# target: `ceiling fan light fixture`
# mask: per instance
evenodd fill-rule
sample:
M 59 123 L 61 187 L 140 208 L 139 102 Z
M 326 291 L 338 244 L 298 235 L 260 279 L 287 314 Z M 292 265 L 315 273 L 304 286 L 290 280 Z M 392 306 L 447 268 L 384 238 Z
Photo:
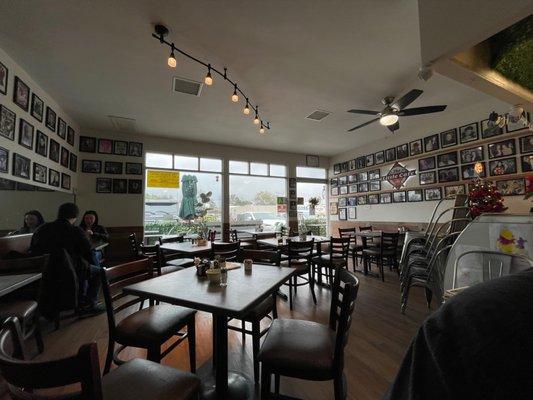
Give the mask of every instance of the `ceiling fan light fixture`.
M 398 122 L 399 118 L 398 115 L 394 114 L 387 114 L 380 117 L 379 123 L 384 126 L 389 126 L 393 125 Z

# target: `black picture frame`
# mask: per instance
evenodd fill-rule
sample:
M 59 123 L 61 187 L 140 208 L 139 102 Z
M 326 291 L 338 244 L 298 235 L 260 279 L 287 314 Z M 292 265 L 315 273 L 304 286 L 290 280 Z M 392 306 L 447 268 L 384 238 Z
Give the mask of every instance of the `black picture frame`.
M 521 168 L 522 172 L 529 172 L 533 171 L 533 155 L 531 154 L 529 155 L 522 155 L 520 159 L 521 163 Z
M 486 176 L 486 164 L 485 162 L 481 162 L 483 168 L 482 172 L 478 174 L 478 173 L 475 172 L 475 165 L 478 163 L 466 164 L 461 166 L 461 176 L 462 180 L 470 180 L 475 179 L 479 177 L 481 178 L 485 178 Z
M 352 171 L 356 169 L 356 163 L 355 159 L 351 159 L 353 160 L 349 160 L 348 165 L 349 172 L 350 171 Z
M 357 181 L 359 182 L 363 182 L 368 180 L 368 172 L 364 171 L 356 174 L 357 176 Z
M 67 135 L 67 123 L 60 117 L 58 117 L 57 122 L 57 134 L 61 139 L 65 140 Z
M 347 220 L 347 209 L 344 207 L 339 207 L 338 210 L 338 215 L 339 220 Z
M 104 172 L 107 174 L 112 174 L 119 175 L 123 174 L 123 162 L 107 161 L 105 163 Z
M 509 118 L 509 114 L 506 114 L 506 117 L 507 123 L 505 127 L 507 133 L 513 132 L 524 129 L 527 127 L 530 120 L 530 114 L 527 112 L 525 112 L 525 117 L 526 121 L 515 122 L 511 122 Z
M 489 119 L 484 119 L 486 120 L 481 121 L 481 137 L 484 139 L 494 137 L 503 134 L 503 129 L 497 125 L 493 125 L 492 121 L 489 125 Z
M 110 139 L 100 138 L 98 140 L 98 153 L 101 154 L 113 154 L 113 140 Z
M 92 153 L 96 153 L 96 137 L 80 136 L 79 139 L 79 151 L 81 152 Z
M 478 140 L 479 138 L 479 127 L 478 122 L 474 122 L 469 124 L 459 127 L 459 139 L 461 144 L 463 144 Z
M 491 159 L 513 156 L 517 154 L 516 143 L 514 138 L 488 144 L 488 158 Z
M 60 173 L 57 171 L 51 168 L 49 168 L 48 173 L 49 173 L 48 180 L 48 184 L 51 186 L 56 187 L 60 187 Z
M 33 92 L 32 94 L 31 101 L 31 109 L 30 114 L 38 121 L 42 123 L 44 115 L 44 102 L 37 94 Z
M 346 207 L 348 203 L 348 198 L 346 197 L 340 197 L 338 200 L 338 206 L 341 207 Z
M 410 202 L 419 202 L 423 201 L 423 193 L 422 189 L 410 189 L 412 190 L 407 190 L 407 201 Z
M 368 180 L 379 180 L 381 176 L 380 175 L 380 169 L 376 169 L 368 171 Z
M 357 205 L 366 205 L 367 203 L 367 196 L 365 195 L 361 195 L 363 196 L 357 196 Z
M 424 189 L 424 199 L 427 201 L 437 201 L 442 199 L 442 191 L 440 187 L 435 187 L 437 188 L 428 188 Z
M 526 184 L 524 178 L 519 178 L 517 179 L 499 180 L 495 182 L 497 188 L 503 196 L 516 196 L 520 195 L 521 196 L 525 195 L 526 191 Z
M 143 164 L 141 163 L 136 163 L 126 162 L 126 169 L 125 167 L 126 174 L 131 175 L 142 175 L 143 169 Z
M 526 154 L 533 153 L 533 135 L 528 135 L 519 138 L 520 146 L 520 151 L 522 154 Z
M 68 126 L 67 129 L 67 134 L 66 141 L 72 146 L 74 146 L 75 140 L 75 133 L 74 129 L 70 126 Z
M 71 188 L 71 176 L 65 173 L 61 173 L 61 188 L 65 189 L 66 190 L 70 190 Z
M 76 155 L 74 153 L 70 152 L 69 165 L 69 170 L 73 172 L 77 172 L 77 163 L 78 159 Z
M 336 164 L 334 164 L 333 173 L 336 175 L 341 173 L 340 170 L 341 172 L 340 164 L 338 163 Z
M 41 164 L 34 162 L 33 165 L 33 181 L 46 184 L 47 182 L 47 175 L 48 177 L 47 167 Z
M 0 136 L 4 137 L 10 140 L 14 141 L 16 126 L 16 113 L 11 110 L 4 105 L 0 105 Z
M 19 133 L 18 144 L 33 151 L 34 135 L 34 126 L 21 117 L 19 120 Z
M 457 165 L 459 164 L 458 159 L 458 155 L 457 151 L 452 151 L 454 152 L 443 153 L 445 154 L 439 154 L 437 157 L 437 167 L 440 168 L 444 168 Z
M 449 147 L 455 146 L 458 144 L 457 131 L 454 127 L 453 129 L 448 130 L 440 133 L 440 144 L 442 149 Z
M 9 150 L 6 149 L 2 147 L 0 147 L 0 173 L 8 173 L 9 169 Z
M 424 146 L 424 152 L 430 152 L 435 151 L 440 149 L 440 147 L 439 134 L 435 134 L 423 138 Z
M 381 193 L 380 196 L 380 204 L 388 204 L 392 203 L 392 194 L 390 193 Z
M 406 202 L 406 192 L 404 191 L 394 191 L 396 192 L 392 192 L 392 199 L 393 203 L 401 203 Z
M 426 157 L 418 160 L 419 172 L 421 172 L 435 169 L 436 167 L 436 157 L 434 156 L 429 156 L 431 157 Z
M 331 187 L 330 190 L 330 195 L 333 196 L 338 196 L 339 194 L 339 188 L 338 186 L 336 187 Z
M 409 142 L 409 154 L 410 156 L 414 156 L 418 155 L 423 154 L 423 144 L 422 139 L 420 139 L 413 141 Z
M 66 148 L 62 146 L 61 148 L 61 152 L 60 165 L 61 165 L 66 168 L 70 167 L 69 166 L 70 153 L 67 148 Z
M 346 185 L 341 185 L 343 186 L 339 186 L 339 191 L 340 195 L 344 195 L 348 194 L 348 186 Z
M 385 161 L 387 162 L 391 162 L 396 160 L 396 148 L 394 147 L 385 150 Z
M 444 196 L 447 197 L 459 194 L 465 194 L 465 186 L 464 184 L 461 184 L 457 185 L 453 185 L 445 186 L 444 189 Z
M 49 159 L 50 159 L 55 162 L 59 163 L 60 161 L 60 144 L 56 141 L 54 139 L 50 138 L 49 143 Z
M 112 179 L 110 178 L 97 178 L 96 181 L 96 193 L 112 193 Z
M 29 110 L 30 98 L 30 88 L 20 77 L 16 76 L 15 77 L 13 93 L 13 101 L 16 105 L 22 109 L 27 112 Z
M 400 160 L 409 157 L 409 145 L 406 143 L 396 147 L 396 152 L 397 160 Z
M 348 185 L 348 193 L 351 194 L 356 193 L 358 192 L 357 185 L 357 184 L 353 183 L 355 184 L 352 184 Z
M 128 179 L 128 193 L 131 194 L 142 194 L 143 192 L 143 181 L 140 179 Z
M 17 153 L 13 153 L 12 171 L 12 175 L 18 177 L 25 179 L 31 179 L 30 175 L 30 171 L 31 161 L 30 159 L 21 155 Z
M 7 93 L 8 82 L 9 74 L 9 70 L 4 64 L 0 62 L 0 93 L 4 95 L 8 94 Z
M 359 193 L 368 192 L 368 183 L 366 182 L 362 183 L 359 183 L 357 189 Z
M 348 176 L 343 176 L 339 177 L 339 186 L 346 185 L 348 182 Z
M 441 183 L 445 183 L 458 181 L 460 180 L 459 175 L 459 168 L 457 167 L 450 167 L 452 168 L 447 168 L 439 169 L 438 172 L 438 182 Z
M 369 189 L 369 191 L 380 191 L 381 189 L 381 181 L 379 180 L 372 180 L 374 181 L 369 181 L 368 185 Z
M 127 183 L 127 179 L 112 179 L 112 185 L 113 193 L 127 193 L 128 184 Z
M 370 154 L 366 156 L 366 166 L 369 167 L 374 165 L 375 163 L 375 159 L 374 154 Z
M 356 168 L 358 169 L 362 169 L 366 167 L 366 156 L 362 156 L 357 158 L 356 159 Z
M 113 154 L 118 155 L 127 156 L 128 154 L 128 146 L 129 146 L 127 141 L 114 140 L 113 145 Z
M 142 157 L 143 155 L 143 143 L 139 142 L 129 142 L 128 149 L 128 155 L 131 156 L 138 157 Z
M 318 155 L 306 155 L 306 166 L 311 167 L 317 168 L 320 164 Z
M 509 157 L 511 158 L 500 159 L 489 161 L 489 172 L 490 176 L 500 176 L 513 174 L 517 173 L 516 157 Z
M 36 133 L 35 148 L 35 152 L 40 155 L 44 157 L 48 157 L 48 141 L 49 139 L 47 135 L 43 132 L 37 129 Z
M 482 146 L 478 146 L 476 147 L 475 147 L 464 149 L 460 151 L 460 155 L 461 163 L 463 164 L 481 161 L 484 160 L 484 147 Z
M 419 173 L 419 184 L 422 185 L 428 185 L 437 183 L 437 178 L 436 171 L 434 170 L 432 171 L 427 171 Z
M 375 165 L 379 165 L 384 163 L 385 161 L 384 151 L 380 151 L 375 153 L 374 152 Z
M 367 204 L 374 205 L 379 204 L 379 194 L 371 194 L 367 195 Z
M 46 109 L 45 126 L 53 132 L 56 132 L 57 119 L 57 115 L 53 109 L 47 105 Z
M 83 173 L 95 173 L 100 174 L 102 171 L 102 162 L 99 160 L 84 160 L 86 159 L 82 160 L 82 165 L 81 169 Z
M 339 185 L 339 179 L 337 178 L 331 178 L 330 181 L 330 186 L 334 187 Z M 131 163 L 127 163 L 126 167 L 126 171 L 128 171 L 128 164 L 132 164 Z

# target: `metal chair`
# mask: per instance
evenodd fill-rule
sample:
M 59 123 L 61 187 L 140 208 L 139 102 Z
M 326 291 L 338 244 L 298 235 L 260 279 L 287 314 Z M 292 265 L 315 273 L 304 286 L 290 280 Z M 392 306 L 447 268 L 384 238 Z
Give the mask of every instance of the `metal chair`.
M 391 269 L 396 268 L 399 274 L 397 255 L 397 249 L 399 237 L 399 233 L 382 232 L 380 238 L 380 246 L 369 247 L 366 242 L 370 239 L 363 236 L 363 258 L 365 275 L 367 274 L 372 262 L 376 263 L 380 271 L 381 278 L 383 282 L 385 281 L 384 276 L 384 265 L 387 264 Z

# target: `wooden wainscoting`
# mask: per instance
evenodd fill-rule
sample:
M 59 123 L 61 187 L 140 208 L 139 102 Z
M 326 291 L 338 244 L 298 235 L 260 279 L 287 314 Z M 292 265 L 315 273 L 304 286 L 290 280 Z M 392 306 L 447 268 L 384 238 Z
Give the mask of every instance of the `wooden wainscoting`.
M 424 230 L 428 223 L 421 222 L 417 223 L 409 222 L 386 222 L 378 221 L 380 222 L 372 221 L 331 221 L 329 225 L 330 231 L 329 229 L 330 234 L 334 236 L 338 236 L 338 228 L 349 228 L 356 227 L 358 231 L 360 226 L 372 226 L 374 230 L 381 230 L 389 232 L 396 232 L 399 227 L 404 227 L 408 230 L 415 231 L 419 231 Z

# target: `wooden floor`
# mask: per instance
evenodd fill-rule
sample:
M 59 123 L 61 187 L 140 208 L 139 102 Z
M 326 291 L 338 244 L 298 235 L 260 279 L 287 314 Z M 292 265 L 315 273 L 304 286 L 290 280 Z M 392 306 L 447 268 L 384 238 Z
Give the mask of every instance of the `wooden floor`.
M 358 274 L 360 281 L 360 288 L 348 344 L 345 353 L 345 370 L 348 386 L 348 399 L 367 400 L 380 399 L 393 379 L 411 339 L 420 324 L 428 314 L 423 293 L 420 289 L 413 288 L 406 316 L 400 313 L 399 300 L 399 287 L 397 274 L 386 271 L 386 283 L 377 278 Z M 51 326 L 46 328 L 45 345 L 45 353 L 35 359 L 40 360 L 61 357 L 75 352 L 81 344 L 93 341 L 97 341 L 102 369 L 107 345 L 107 322 L 105 314 L 80 320 L 66 320 L 58 331 L 53 331 Z M 317 288 L 317 307 L 313 304 L 308 287 L 299 288 L 292 313 L 287 303 L 279 299 L 278 308 L 280 317 L 312 320 L 327 324 L 330 302 L 330 291 L 325 288 Z M 197 362 L 199 375 L 203 378 L 211 374 L 212 335 L 210 314 L 199 313 L 197 317 Z M 282 378 L 281 385 L 281 393 L 303 399 L 333 399 L 332 382 L 311 382 Z M 253 376 L 251 340 L 247 340 L 243 347 L 240 333 L 229 331 L 229 368 Z M 163 363 L 185 370 L 189 370 L 187 344 L 182 344 L 163 360 Z M 138 349 L 128 349 L 121 354 L 125 357 L 146 357 L 145 351 Z

